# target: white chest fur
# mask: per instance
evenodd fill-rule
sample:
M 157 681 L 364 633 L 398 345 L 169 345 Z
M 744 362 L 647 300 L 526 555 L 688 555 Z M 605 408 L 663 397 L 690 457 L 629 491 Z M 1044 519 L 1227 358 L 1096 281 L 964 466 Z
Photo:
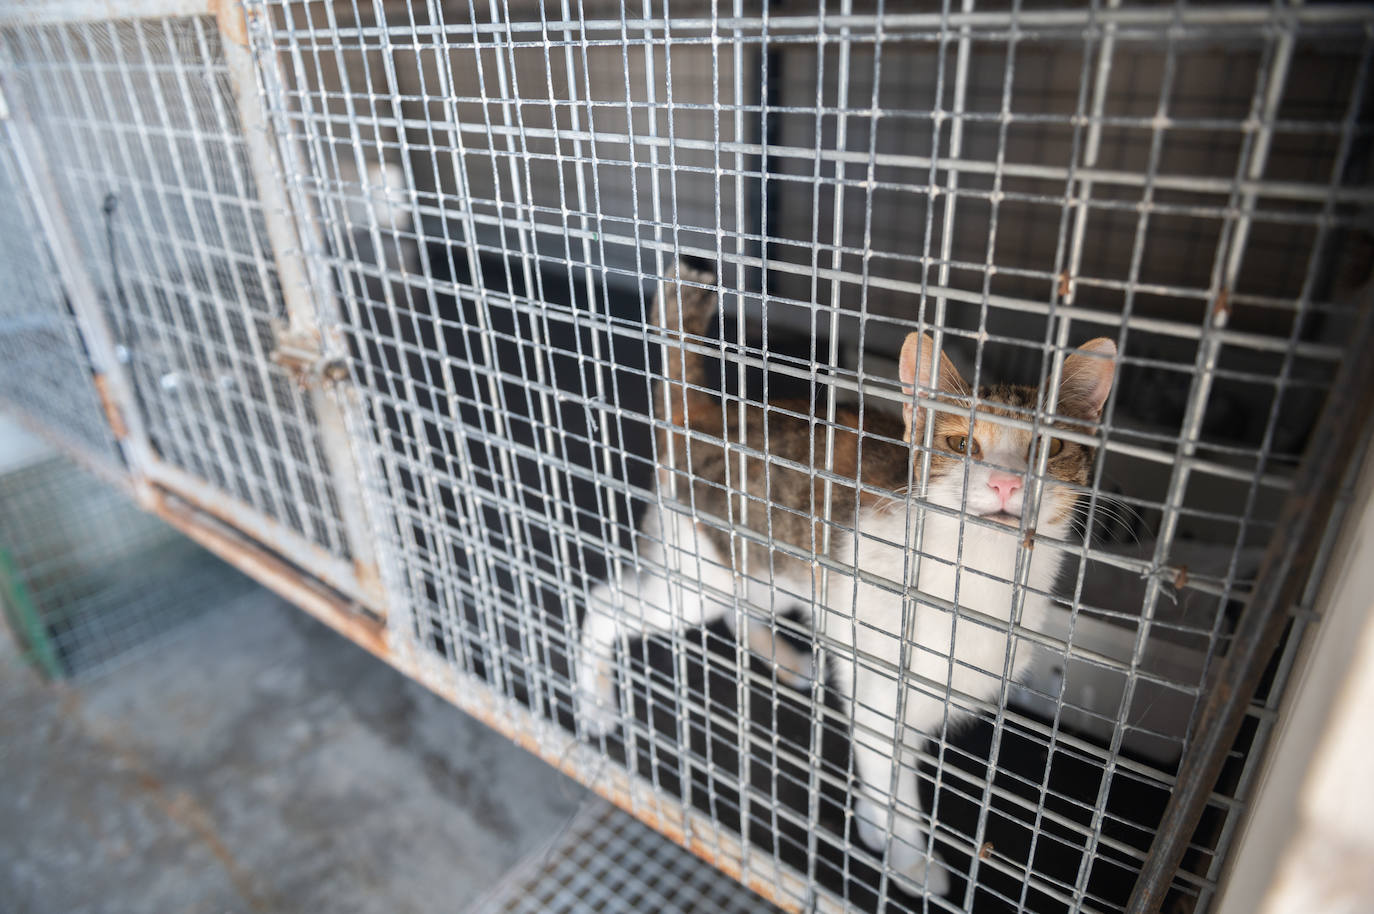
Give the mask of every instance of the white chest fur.
M 878 659 L 878 666 L 905 664 L 919 690 L 944 697 L 945 687 L 986 701 L 999 694 L 1003 680 L 1013 680 L 1025 673 L 1033 654 L 1031 643 L 1015 635 L 1016 628 L 1039 630 L 1049 607 L 1048 595 L 1063 561 L 1063 552 L 1040 543 L 1033 549 L 1020 549 L 1020 534 L 1015 529 L 991 529 L 928 509 L 922 537 L 916 537 L 917 519 L 901 511 L 860 513 L 856 564 L 863 574 L 882 579 L 882 583 L 859 581 L 842 574 L 832 574 L 824 622 L 824 634 L 858 650 L 857 663 L 865 665 L 864 654 Z M 854 565 L 854 538 L 848 536 L 835 557 L 844 564 Z M 903 583 L 933 599 L 902 600 Z

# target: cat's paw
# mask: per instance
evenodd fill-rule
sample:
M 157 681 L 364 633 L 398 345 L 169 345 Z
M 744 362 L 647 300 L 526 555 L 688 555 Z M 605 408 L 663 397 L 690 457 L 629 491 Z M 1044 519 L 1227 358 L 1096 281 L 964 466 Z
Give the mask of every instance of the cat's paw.
M 933 851 L 928 858 L 926 852 L 894 841 L 889 861 L 894 871 L 912 882 L 928 895 L 946 895 L 950 889 L 950 876 L 939 853 Z
M 858 838 L 881 857 L 886 850 L 886 863 L 896 873 L 912 882 L 926 894 L 946 895 L 950 887 L 950 876 L 938 852 L 933 852 L 928 858 L 924 845 L 924 836 L 914 835 L 906 839 L 894 838 L 885 827 L 887 817 L 884 809 L 862 796 L 855 802 L 855 822 Z
M 880 853 L 886 848 L 888 841 L 888 831 L 878 822 L 885 822 L 886 817 L 876 805 L 863 798 L 859 798 L 855 805 L 855 821 L 858 837 L 865 846 L 874 851 Z

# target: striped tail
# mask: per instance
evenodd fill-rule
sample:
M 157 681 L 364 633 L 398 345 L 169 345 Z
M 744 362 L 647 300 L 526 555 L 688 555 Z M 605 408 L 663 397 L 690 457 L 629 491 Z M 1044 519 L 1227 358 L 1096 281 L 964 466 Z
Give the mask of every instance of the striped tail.
M 718 400 L 703 389 L 707 380 L 704 356 L 681 345 L 685 340 L 683 334 L 699 337 L 708 335 L 711 321 L 718 307 L 718 296 L 714 290 L 700 287 L 715 285 L 716 277 L 710 272 L 694 268 L 679 261 L 674 271 L 662 283 L 653 305 L 652 324 L 665 330 L 668 342 L 661 380 L 656 386 L 654 404 L 655 412 L 664 408 L 666 395 L 668 413 L 672 425 L 692 429 L 692 419 L 712 424 L 718 434 L 721 414 Z

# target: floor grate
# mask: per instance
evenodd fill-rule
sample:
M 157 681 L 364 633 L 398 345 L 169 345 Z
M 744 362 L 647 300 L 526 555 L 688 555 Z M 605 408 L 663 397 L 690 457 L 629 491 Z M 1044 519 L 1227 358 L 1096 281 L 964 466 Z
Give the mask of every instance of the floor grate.
M 580 811 L 568 827 L 513 869 L 490 894 L 472 908 L 469 914 L 580 914 L 587 911 L 603 914 L 639 914 L 650 911 L 665 914 L 732 914 L 767 914 L 777 909 L 695 856 L 610 804 L 599 800 Z

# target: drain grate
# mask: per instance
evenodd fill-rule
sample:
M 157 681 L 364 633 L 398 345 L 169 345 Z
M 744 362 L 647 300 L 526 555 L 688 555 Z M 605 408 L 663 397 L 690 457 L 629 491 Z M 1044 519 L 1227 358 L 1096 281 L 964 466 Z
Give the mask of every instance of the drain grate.
M 766 914 L 778 909 L 696 857 L 607 802 L 599 800 L 578 814 L 565 830 L 507 874 L 498 887 L 470 910 L 469 914 L 641 914 L 646 911 L 667 914 L 732 914 Z

